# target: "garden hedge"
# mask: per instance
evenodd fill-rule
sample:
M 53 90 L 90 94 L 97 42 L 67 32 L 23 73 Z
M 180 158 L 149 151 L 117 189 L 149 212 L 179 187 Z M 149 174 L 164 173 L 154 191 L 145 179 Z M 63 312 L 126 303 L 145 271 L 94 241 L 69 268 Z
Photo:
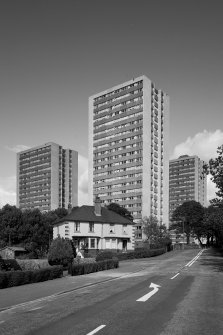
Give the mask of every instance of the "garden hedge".
M 165 253 L 165 249 L 164 248 L 156 249 L 149 249 L 144 248 L 140 249 L 136 249 L 135 251 L 131 251 L 124 253 L 115 252 L 111 251 L 102 251 L 97 254 L 96 259 L 97 262 L 102 260 L 109 259 L 117 258 L 119 261 L 124 260 L 140 258 L 145 258 L 157 256 L 162 254 Z
M 105 260 L 96 262 L 89 263 L 75 264 L 70 264 L 70 266 L 68 268 L 68 273 L 73 276 L 82 275 L 95 272 L 112 269 L 117 268 L 119 267 L 119 263 L 118 259 L 107 259 L 109 260 Z
M 40 282 L 54 279 L 59 278 L 63 276 L 63 267 L 61 266 L 53 266 L 46 268 L 37 270 L 17 271 L 1 271 L 0 274 L 0 289 L 9 287 L 22 285 L 32 283 Z

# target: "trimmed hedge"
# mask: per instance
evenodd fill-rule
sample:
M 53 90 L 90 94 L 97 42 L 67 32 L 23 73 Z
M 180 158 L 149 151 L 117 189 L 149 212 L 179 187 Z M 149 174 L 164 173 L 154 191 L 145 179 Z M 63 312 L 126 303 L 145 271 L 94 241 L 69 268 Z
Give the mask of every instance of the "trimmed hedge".
M 0 262 L 0 271 L 13 271 L 11 270 L 15 271 L 22 270 L 20 266 L 16 260 L 17 259 L 2 259 L 1 257 Z
M 16 259 L 17 262 L 21 269 L 22 270 L 36 270 L 50 267 L 50 266 L 47 259 Z
M 77 264 L 94 263 L 96 262 L 95 258 L 91 258 L 93 257 L 89 258 L 74 258 L 72 264 L 75 264 L 73 265 Z
M 63 276 L 63 267 L 61 266 L 53 266 L 43 269 L 36 270 L 18 271 L 4 271 L 0 272 L 0 289 L 9 287 L 22 285 L 32 283 L 40 282 L 54 279 L 59 278 Z
M 90 263 L 74 264 L 70 265 L 68 269 L 68 273 L 73 276 L 83 275 L 86 274 L 100 271 L 112 269 L 117 268 L 119 267 L 119 263 L 118 259 L 109 259 L 111 260 L 106 260 L 95 262 Z
M 109 251 L 102 251 L 97 254 L 96 259 L 97 262 L 102 260 L 109 259 L 117 258 L 119 261 L 123 260 L 134 259 L 143 258 L 147 258 L 157 256 L 162 254 L 165 253 L 165 249 L 163 248 L 159 249 L 136 249 L 135 251 L 131 251 L 124 253 L 120 253 Z

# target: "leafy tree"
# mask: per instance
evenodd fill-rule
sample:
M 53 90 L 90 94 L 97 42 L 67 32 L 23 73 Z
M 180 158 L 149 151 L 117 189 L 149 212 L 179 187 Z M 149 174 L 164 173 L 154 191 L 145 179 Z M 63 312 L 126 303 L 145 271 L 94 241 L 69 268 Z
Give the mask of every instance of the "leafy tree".
M 159 221 L 158 220 L 155 216 L 152 215 L 148 217 L 144 217 L 141 221 L 141 224 L 143 228 L 143 232 L 146 236 L 150 246 L 159 247 L 166 246 L 171 244 L 171 240 L 168 233 L 165 225 L 160 225 Z
M 205 166 L 206 172 L 206 173 L 210 173 L 212 175 L 211 180 L 215 183 L 218 190 L 217 189 L 216 195 L 221 199 L 215 198 L 217 199 L 213 199 L 213 202 L 218 203 L 222 201 L 223 199 L 223 145 L 222 145 L 218 147 L 217 150 L 218 157 L 214 159 L 210 159 L 209 162 L 209 164 Z
M 218 207 L 216 204 L 208 207 L 206 210 L 204 221 L 207 228 L 207 245 L 213 245 L 214 243 L 218 246 L 222 247 L 223 245 L 223 207 L 221 203 Z
M 60 264 L 65 266 L 66 265 L 70 262 L 71 262 L 74 257 L 72 247 L 70 241 L 60 237 L 54 239 L 51 244 L 49 249 L 48 256 L 48 260 L 50 264 Z
M 107 209 L 108 209 L 112 211 L 117 213 L 118 214 L 132 221 L 133 221 L 133 217 L 129 211 L 125 208 L 121 206 L 117 203 L 110 203 L 107 207 L 106 205 Z
M 6 204 L 0 211 L 0 240 L 10 245 L 18 243 L 19 241 L 17 233 L 19 227 L 22 223 L 22 213 L 20 209 L 16 208 L 16 206 L 12 206 L 8 204 Z
M 203 222 L 204 214 L 204 209 L 202 205 L 200 203 L 193 200 L 194 201 L 187 201 L 177 207 L 173 213 L 172 218 L 172 222 L 171 229 L 176 229 L 177 231 L 178 232 L 183 233 L 183 231 L 186 235 L 187 240 L 187 244 L 189 244 L 190 238 L 190 236 L 194 234 L 197 238 L 201 241 L 200 239 L 202 235 L 202 231 L 204 227 L 202 226 Z

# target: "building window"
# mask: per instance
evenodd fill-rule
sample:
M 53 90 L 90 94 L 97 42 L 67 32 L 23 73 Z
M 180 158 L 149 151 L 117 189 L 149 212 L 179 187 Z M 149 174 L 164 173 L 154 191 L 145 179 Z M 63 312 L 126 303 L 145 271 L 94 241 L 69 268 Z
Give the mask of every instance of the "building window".
M 112 249 L 116 249 L 116 239 L 112 239 Z
M 115 233 L 115 225 L 114 224 L 110 224 L 109 232 L 111 233 Z
M 106 238 L 105 241 L 105 247 L 106 249 L 110 249 L 110 239 Z
M 91 249 L 95 249 L 95 239 L 93 238 L 91 239 L 90 240 L 90 247 Z
M 127 224 L 123 224 L 123 234 L 127 234 Z
M 89 223 L 89 232 L 94 232 L 94 223 Z
M 74 231 L 76 232 L 80 232 L 80 222 L 75 222 L 74 225 Z

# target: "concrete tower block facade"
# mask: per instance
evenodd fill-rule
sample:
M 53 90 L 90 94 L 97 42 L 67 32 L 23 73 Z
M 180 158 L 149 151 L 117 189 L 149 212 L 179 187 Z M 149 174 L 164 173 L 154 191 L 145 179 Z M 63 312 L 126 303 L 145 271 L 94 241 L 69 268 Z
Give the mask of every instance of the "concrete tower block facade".
M 168 149 L 169 127 L 169 98 L 167 94 L 160 90 L 144 75 L 94 95 L 89 98 L 89 202 L 93 205 L 93 199 L 98 195 L 103 203 L 116 202 L 130 211 L 134 218 L 134 222 L 139 222 L 145 216 L 154 215 L 162 223 L 168 225 L 169 187 L 169 164 Z

